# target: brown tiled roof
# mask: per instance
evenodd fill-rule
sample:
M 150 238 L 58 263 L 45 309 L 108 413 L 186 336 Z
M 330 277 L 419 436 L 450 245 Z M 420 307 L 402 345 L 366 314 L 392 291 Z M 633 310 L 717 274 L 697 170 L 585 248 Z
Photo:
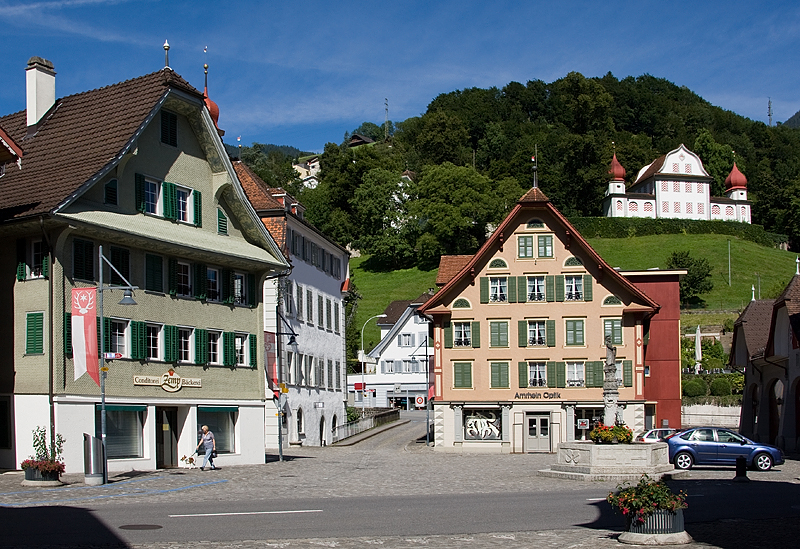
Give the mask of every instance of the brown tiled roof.
M 473 255 L 450 255 L 446 256 L 441 256 L 440 259 L 439 269 L 435 283 L 438 286 L 443 286 L 448 282 L 472 259 Z
M 178 88 L 202 100 L 202 94 L 171 70 L 166 68 L 160 71 L 109 86 L 57 99 L 54 106 L 43 118 L 34 135 L 27 136 L 26 110 L 0 117 L 0 124 L 8 134 L 24 151 L 23 169 L 8 170 L 0 182 L 0 222 L 49 213 L 100 172 L 120 154 L 170 87 Z
M 539 187 L 532 187 L 518 202 L 549 202 L 549 200 Z
M 284 210 L 281 205 L 272 195 L 269 189 L 262 179 L 251 170 L 247 165 L 240 161 L 234 161 L 233 165 L 247 197 L 257 212 L 268 210 Z
M 735 323 L 735 327 L 740 327 L 745 338 L 745 343 L 749 357 L 753 355 L 758 351 L 762 350 L 766 347 L 768 340 L 774 300 L 755 300 L 750 302 Z M 733 337 L 737 337 L 736 332 Z
M 390 303 L 382 313 L 387 315 L 387 317 L 378 319 L 378 325 L 395 325 L 399 319 L 412 302 L 409 300 L 398 300 Z
M 637 180 L 633 184 L 632 186 L 636 186 L 638 183 L 646 180 L 654 175 L 662 168 L 666 159 L 666 155 L 662 155 L 662 156 L 653 161 Z
M 794 336 L 800 340 L 800 331 L 800 275 L 794 275 L 784 290 L 774 302 L 769 329 L 769 334 L 767 342 L 767 355 L 773 355 L 775 351 L 773 343 L 774 341 L 774 332 L 776 321 L 776 315 L 779 309 L 785 306 L 786 310 Z

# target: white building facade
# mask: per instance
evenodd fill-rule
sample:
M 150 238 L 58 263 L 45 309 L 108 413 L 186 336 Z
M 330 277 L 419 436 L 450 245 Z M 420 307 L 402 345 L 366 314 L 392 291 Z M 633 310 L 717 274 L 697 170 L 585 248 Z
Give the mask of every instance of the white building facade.
M 349 400 L 355 407 L 399 408 L 407 410 L 426 407 L 429 391 L 429 358 L 433 352 L 429 339 L 429 321 L 416 313 L 417 308 L 429 298 L 431 294 L 425 294 L 413 302 L 403 301 L 395 301 L 383 312 L 388 316 L 378 324 L 381 329 L 381 341 L 366 355 L 375 362 L 366 365 L 365 375 L 357 374 L 349 375 L 347 381 Z
M 614 155 L 609 172 L 612 176 L 602 205 L 605 217 L 631 217 L 737 221 L 751 224 L 751 204 L 747 199 L 747 181 L 734 162 L 732 170 L 725 183 L 726 187 L 725 197 L 711 197 L 710 183 L 714 180 L 707 172 L 698 156 L 683 145 L 654 161 L 640 170 L 634 183 L 627 190 L 624 179 L 626 172 Z

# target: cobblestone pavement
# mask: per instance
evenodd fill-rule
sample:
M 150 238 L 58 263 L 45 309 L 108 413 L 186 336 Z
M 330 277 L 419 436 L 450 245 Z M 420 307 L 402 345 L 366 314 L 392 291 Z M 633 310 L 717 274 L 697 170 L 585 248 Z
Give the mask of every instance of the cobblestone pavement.
M 550 454 L 508 455 L 454 454 L 436 452 L 424 444 L 424 425 L 418 422 L 419 416 L 411 416 L 416 420 L 386 431 L 352 446 L 319 448 L 289 448 L 282 463 L 272 454 L 264 465 L 226 467 L 224 455 L 216 460 L 221 470 L 205 472 L 195 469 L 113 474 L 108 485 L 91 487 L 83 484 L 83 474 L 69 474 L 62 476 L 66 485 L 58 488 L 25 488 L 20 485 L 22 473 L 11 472 L 0 475 L 0 507 L 58 506 L 63 505 L 94 509 L 110 504 L 164 502 L 201 503 L 243 500 L 260 501 L 280 492 L 282 498 L 338 498 L 389 495 L 398 496 L 516 492 L 543 492 L 581 490 L 591 487 L 603 492 L 615 490 L 615 482 L 586 482 L 536 476 L 536 470 L 548 468 L 556 458 Z M 486 533 L 463 536 L 441 536 L 316 539 L 298 539 L 274 541 L 257 540 L 207 544 L 158 543 L 130 546 L 145 549 L 172 549 L 201 546 L 240 548 L 275 547 L 285 548 L 352 547 L 469 547 L 473 548 L 562 547 L 620 547 L 615 531 L 577 527 L 571 529 L 526 532 Z M 787 524 L 775 520 L 734 521 L 686 525 L 697 542 L 683 547 L 794 547 L 800 537 L 800 520 Z M 769 472 L 748 472 L 753 481 L 796 483 L 800 497 L 800 461 L 790 460 Z M 731 480 L 735 473 L 732 468 L 695 468 L 682 481 L 717 479 L 721 482 Z M 763 532 L 786 532 L 786 537 L 773 535 L 769 545 L 758 545 L 765 540 Z M 713 539 L 715 546 L 702 541 Z M 422 442 L 415 440 L 422 433 Z

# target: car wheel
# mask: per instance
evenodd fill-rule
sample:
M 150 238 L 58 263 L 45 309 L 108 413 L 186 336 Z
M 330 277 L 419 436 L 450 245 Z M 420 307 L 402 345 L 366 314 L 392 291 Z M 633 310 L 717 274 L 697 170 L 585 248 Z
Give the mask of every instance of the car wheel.
M 754 459 L 754 465 L 757 470 L 762 471 L 767 471 L 771 469 L 773 465 L 773 460 L 771 456 L 765 453 L 762 453 L 757 455 Z
M 675 467 L 679 469 L 686 470 L 691 469 L 693 462 L 693 458 L 690 453 L 685 452 L 681 452 L 675 456 L 674 461 Z

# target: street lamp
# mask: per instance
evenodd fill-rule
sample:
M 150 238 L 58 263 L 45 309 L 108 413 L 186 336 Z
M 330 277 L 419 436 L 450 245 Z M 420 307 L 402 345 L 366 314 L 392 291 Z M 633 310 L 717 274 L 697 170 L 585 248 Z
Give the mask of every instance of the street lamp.
M 361 334 L 361 349 L 362 367 L 361 365 L 362 373 L 362 416 L 363 418 L 365 405 L 364 401 L 366 396 L 364 371 L 366 364 L 366 357 L 364 351 L 364 330 L 367 324 L 372 320 L 378 318 L 385 318 L 388 316 L 385 314 L 380 314 L 369 318 L 362 327 Z
M 298 344 L 296 340 L 297 335 L 293 329 L 280 312 L 280 305 L 276 305 L 276 312 L 277 319 L 281 320 L 290 331 L 288 332 L 280 332 L 280 324 L 276 323 L 276 339 L 277 347 L 276 351 L 277 369 L 277 378 L 278 386 L 280 391 L 277 404 L 278 412 L 278 431 L 279 461 L 283 462 L 283 431 L 285 395 L 283 386 L 280 341 L 280 337 L 285 335 L 289 336 L 288 345 L 292 348 L 293 358 L 297 361 L 298 353 Z
M 105 332 L 103 304 L 103 292 L 107 290 L 124 289 L 123 297 L 119 305 L 137 305 L 133 297 L 133 290 L 139 288 L 132 285 L 103 254 L 103 248 L 99 245 L 99 283 L 97 288 L 98 298 L 98 312 L 100 319 L 100 345 L 102 350 L 99 354 L 100 377 L 101 383 L 101 439 L 103 451 L 103 484 L 108 484 L 108 462 L 106 450 L 106 406 L 105 383 L 108 369 L 105 365 L 104 343 L 105 339 Z M 104 285 L 103 274 L 103 266 L 104 262 L 124 281 L 126 285 Z

